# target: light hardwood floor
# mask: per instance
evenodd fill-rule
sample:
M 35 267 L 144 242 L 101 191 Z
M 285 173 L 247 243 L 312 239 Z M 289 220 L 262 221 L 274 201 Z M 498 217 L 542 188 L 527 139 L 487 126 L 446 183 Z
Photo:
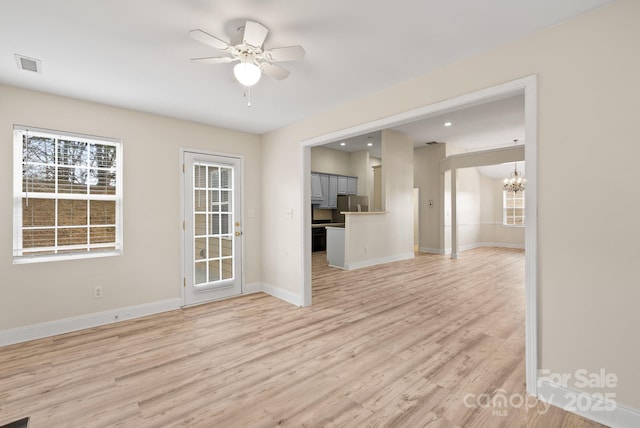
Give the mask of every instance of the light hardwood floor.
M 598 425 L 551 406 L 545 414 L 542 403 L 527 411 L 514 408 L 483 408 L 464 405 L 480 394 L 524 394 L 524 253 L 506 249 L 480 249 L 464 252 L 458 260 L 436 255 L 418 255 L 415 259 L 353 271 L 328 268 L 323 252 L 313 256 L 313 307 L 300 309 L 263 294 L 250 295 L 163 314 L 26 343 L 0 348 L 0 425 L 30 415 L 30 427 L 239 427 L 243 426 L 336 427 L 396 426 L 401 427 L 492 427 L 496 426 L 589 427 Z

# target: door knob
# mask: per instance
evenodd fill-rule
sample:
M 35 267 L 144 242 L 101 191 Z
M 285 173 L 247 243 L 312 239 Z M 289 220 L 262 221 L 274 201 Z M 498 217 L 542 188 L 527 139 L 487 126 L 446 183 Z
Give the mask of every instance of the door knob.
M 242 235 L 242 232 L 240 231 L 236 231 L 235 234 L 236 237 L 238 237 Z

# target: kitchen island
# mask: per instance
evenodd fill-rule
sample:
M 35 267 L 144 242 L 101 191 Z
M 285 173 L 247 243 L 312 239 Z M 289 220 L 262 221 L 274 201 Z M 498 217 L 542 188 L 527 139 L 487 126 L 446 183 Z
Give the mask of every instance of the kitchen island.
M 326 250 L 327 254 L 327 259 L 329 266 L 336 267 L 344 269 L 345 259 L 345 227 L 331 227 L 326 227 L 326 236 L 327 246 Z
M 408 237 L 408 243 L 406 247 L 396 238 L 403 233 L 394 231 L 389 226 L 390 212 L 342 212 L 345 216 L 345 227 L 326 227 L 327 259 L 329 266 L 349 270 L 413 257 L 412 234 Z M 408 231 L 412 233 L 412 228 Z

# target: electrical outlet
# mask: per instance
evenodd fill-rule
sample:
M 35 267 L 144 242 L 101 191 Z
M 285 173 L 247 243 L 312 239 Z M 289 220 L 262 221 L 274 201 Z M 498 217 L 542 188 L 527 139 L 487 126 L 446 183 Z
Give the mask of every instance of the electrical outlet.
M 102 298 L 103 296 L 103 291 L 101 286 L 96 286 L 98 287 L 94 287 L 94 298 Z

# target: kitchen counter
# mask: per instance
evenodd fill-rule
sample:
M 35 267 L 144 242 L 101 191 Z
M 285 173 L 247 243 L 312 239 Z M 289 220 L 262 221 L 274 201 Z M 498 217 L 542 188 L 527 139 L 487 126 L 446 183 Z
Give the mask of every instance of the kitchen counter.
M 312 228 L 327 227 L 344 227 L 345 225 L 345 223 L 322 223 L 318 224 L 312 224 L 311 226 Z
M 348 215 L 378 215 L 387 214 L 390 212 L 386 211 L 364 211 L 360 212 L 341 212 L 341 214 Z

